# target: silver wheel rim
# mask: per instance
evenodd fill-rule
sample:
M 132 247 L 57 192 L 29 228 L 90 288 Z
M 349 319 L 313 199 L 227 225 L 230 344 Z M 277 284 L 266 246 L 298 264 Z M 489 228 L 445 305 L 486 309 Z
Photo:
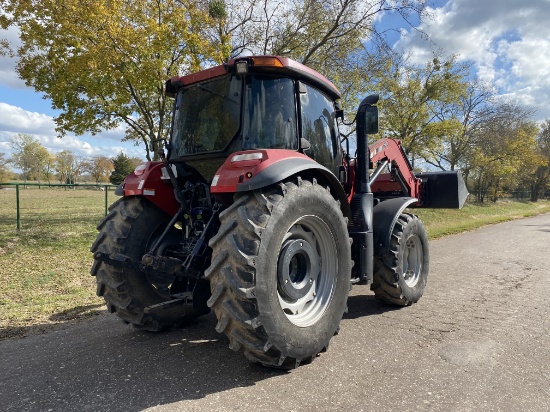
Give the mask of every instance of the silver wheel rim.
M 408 287 L 414 287 L 418 283 L 422 271 L 423 251 L 423 247 L 420 238 L 416 235 L 411 235 L 406 241 L 403 259 L 403 278 Z
M 305 327 L 315 324 L 323 315 L 333 296 L 337 278 L 338 258 L 335 246 L 335 239 L 327 224 L 317 216 L 304 216 L 295 222 L 290 228 L 284 238 L 279 253 L 277 272 L 277 284 L 278 298 L 281 308 L 290 322 L 299 327 Z

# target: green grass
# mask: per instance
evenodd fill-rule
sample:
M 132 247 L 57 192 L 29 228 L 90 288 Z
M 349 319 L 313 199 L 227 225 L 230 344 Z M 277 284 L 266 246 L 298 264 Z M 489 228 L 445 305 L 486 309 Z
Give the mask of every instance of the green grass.
M 546 201 L 532 202 L 508 201 L 504 200 L 496 203 L 473 204 L 468 203 L 461 209 L 413 209 L 413 212 L 421 218 L 427 228 L 430 239 L 435 239 L 447 235 L 473 230 L 482 226 L 535 215 L 550 212 L 550 202 Z
M 15 189 L 0 189 L 0 339 L 35 332 L 53 325 L 89 316 L 102 308 L 104 302 L 95 296 L 95 279 L 88 274 L 92 260 L 89 249 L 97 234 L 95 227 L 104 215 L 104 192 L 95 190 L 38 189 L 39 188 L 20 189 L 21 232 L 17 233 Z M 110 192 L 110 201 L 116 197 Z
M 95 296 L 95 279 L 88 273 L 93 260 L 89 249 L 96 236 L 96 225 L 104 216 L 104 192 L 90 189 L 66 190 L 62 188 L 40 189 L 33 187 L 20 190 L 21 220 L 21 233 L 16 231 L 16 209 L 15 190 L 11 188 L 0 190 L 0 340 L 40 332 L 53 326 L 89 317 L 104 310 L 103 300 Z M 542 201 L 537 203 L 504 201 L 496 204 L 475 205 L 470 203 L 460 210 L 444 210 L 416 209 L 412 212 L 418 214 L 425 223 L 431 239 L 446 235 L 474 229 L 484 225 L 543 213 L 550 212 L 550 202 Z M 109 192 L 109 202 L 116 200 L 114 194 Z

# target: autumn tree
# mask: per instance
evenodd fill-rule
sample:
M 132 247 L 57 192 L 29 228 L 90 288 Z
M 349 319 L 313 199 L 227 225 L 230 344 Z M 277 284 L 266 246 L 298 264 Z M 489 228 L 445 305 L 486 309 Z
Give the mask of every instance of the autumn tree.
M 530 200 L 535 202 L 539 200 L 550 187 L 550 119 L 547 119 L 542 123 L 540 131 L 536 138 L 536 146 L 534 156 L 533 154 L 534 159 L 539 161 L 531 170 L 527 169 L 527 173 L 525 173 L 522 182 L 523 186 L 528 187 L 530 192 Z
M 114 168 L 113 164 L 110 158 L 102 155 L 98 155 L 93 157 L 87 161 L 85 166 L 87 171 L 91 176 L 96 183 L 104 182 L 108 182 L 110 175 Z
M 468 167 L 469 171 L 468 178 L 478 201 L 483 202 L 488 195 L 492 201 L 496 201 L 503 187 L 513 187 L 517 185 L 523 169 L 530 169 L 536 166 L 538 160 L 534 156 L 536 148 L 536 139 L 539 129 L 537 125 L 531 118 L 531 112 L 527 109 L 512 103 L 500 103 L 491 117 L 485 123 L 476 136 Z
M 83 173 L 84 169 L 84 160 L 69 150 L 62 150 L 56 154 L 55 159 L 55 169 L 57 173 L 57 177 L 60 183 L 67 184 L 75 184 L 79 176 Z
M 115 0 L 107 2 L 84 0 L 0 0 L 0 26 L 5 29 L 14 25 L 20 32 L 21 46 L 13 52 L 17 58 L 17 72 L 26 83 L 52 100 L 53 108 L 62 111 L 55 119 L 58 133 L 62 136 L 69 131 L 78 135 L 88 132 L 95 134 L 122 124 L 126 126 L 126 138 L 144 144 L 148 160 L 155 156 L 150 151 L 148 143 L 166 138 L 171 108 L 167 103 L 163 91 L 164 82 L 172 76 L 198 70 L 206 64 L 221 63 L 229 56 L 228 48 L 217 39 L 206 37 L 206 30 L 214 26 L 217 19 L 210 16 L 208 5 L 194 0 L 160 0 L 156 1 L 136 0 Z
M 127 126 L 126 139 L 131 139 L 144 144 L 147 160 L 154 156 L 147 144 L 167 137 L 171 113 L 163 92 L 164 80 L 174 75 L 182 75 L 245 53 L 277 54 L 293 58 L 325 74 L 343 90 L 345 107 L 354 107 L 360 93 L 370 89 L 371 78 L 382 65 L 365 47 L 365 40 L 382 39 L 384 35 L 376 30 L 375 18 L 383 13 L 392 13 L 405 19 L 424 16 L 428 0 L 346 0 L 335 2 L 324 0 L 212 0 L 205 2 L 190 0 L 129 1 L 117 0 L 106 2 L 68 0 L 61 2 L 50 0 L 0 0 L 0 24 L 3 29 L 14 25 L 21 34 L 21 47 L 13 51 L 18 59 L 17 70 L 26 83 L 52 99 L 53 107 L 62 111 L 55 119 L 60 136 L 70 131 L 79 134 L 87 132 L 95 133 L 122 124 Z
M 10 162 L 9 159 L 5 158 L 5 153 L 0 152 L 0 182 L 5 182 L 11 178 L 12 177 L 12 173 L 8 166 L 9 162 Z
M 441 131 L 433 127 L 437 120 L 438 107 L 451 105 L 458 102 L 460 97 L 464 95 L 467 85 L 465 78 L 467 66 L 457 63 L 454 57 L 445 60 L 435 57 L 423 67 L 406 65 L 403 61 L 397 60 L 393 63 L 392 68 L 380 82 L 381 93 L 384 97 L 380 104 L 383 115 L 381 119 L 381 129 L 386 136 L 401 140 L 404 147 L 414 163 L 415 159 L 432 157 L 431 153 L 437 146 Z M 455 122 L 440 126 L 447 128 L 460 126 Z
M 19 134 L 10 140 L 10 144 L 13 150 L 11 161 L 15 167 L 19 168 L 25 182 L 29 180 L 35 180 L 39 182 L 45 177 L 47 177 L 47 166 L 49 165 L 51 156 L 45 147 L 41 144 L 37 138 L 27 134 Z

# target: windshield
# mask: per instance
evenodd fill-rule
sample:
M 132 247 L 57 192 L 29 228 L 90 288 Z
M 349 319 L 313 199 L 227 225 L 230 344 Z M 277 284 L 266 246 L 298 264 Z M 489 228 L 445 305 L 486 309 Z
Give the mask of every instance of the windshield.
M 172 156 L 182 156 L 223 150 L 239 131 L 242 81 L 236 77 L 226 76 L 190 86 L 177 93 L 172 136 Z
M 237 140 L 231 150 L 243 150 L 261 148 L 298 149 L 297 121 L 294 82 L 289 78 L 280 78 L 260 76 L 248 77 L 245 88 L 244 113 L 241 130 L 242 79 L 235 76 L 225 76 L 193 85 L 183 89 L 177 93 L 173 127 L 171 157 L 187 156 L 204 153 L 224 151 L 242 129 L 242 145 Z

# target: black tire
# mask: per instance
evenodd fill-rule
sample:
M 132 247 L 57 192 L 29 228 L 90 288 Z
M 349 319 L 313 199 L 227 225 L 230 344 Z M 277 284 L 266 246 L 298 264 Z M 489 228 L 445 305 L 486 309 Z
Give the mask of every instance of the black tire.
M 114 267 L 99 259 L 95 259 L 90 273 L 97 279 L 97 295 L 103 297 L 109 312 L 114 313 L 124 321 L 144 330 L 157 331 L 181 327 L 196 317 L 209 312 L 206 302 L 209 295 L 208 284 L 204 280 L 196 285 L 195 292 L 198 301 L 194 302 L 195 308 L 191 310 L 182 306 L 177 306 L 148 313 L 143 312 L 146 307 L 171 300 L 166 295 L 166 286 L 152 285 L 145 273 L 135 269 Z M 99 233 L 91 249 L 91 253 L 101 252 L 106 255 L 121 254 L 139 262 L 168 223 L 169 217 L 152 203 L 140 197 L 123 197 L 108 208 L 110 212 L 97 227 Z
M 422 297 L 427 282 L 429 270 L 429 249 L 427 233 L 422 222 L 417 216 L 407 213 L 402 213 L 397 220 L 391 233 L 390 248 L 382 258 L 375 258 L 373 283 L 371 285 L 371 289 L 375 294 L 376 299 L 385 303 L 403 306 L 407 306 L 418 301 Z
M 351 261 L 350 243 L 346 223 L 338 204 L 329 191 L 313 181 L 297 179 L 292 182 L 286 182 L 250 193 L 235 196 L 235 202 L 220 215 L 221 225 L 219 232 L 209 243 L 213 251 L 212 266 L 204 272 L 211 283 L 212 296 L 208 302 L 218 318 L 216 330 L 229 338 L 231 349 L 242 352 L 250 360 L 268 366 L 289 369 L 310 361 L 320 352 L 326 350 L 330 340 L 337 331 L 342 317 L 347 308 L 347 301 L 350 285 Z

